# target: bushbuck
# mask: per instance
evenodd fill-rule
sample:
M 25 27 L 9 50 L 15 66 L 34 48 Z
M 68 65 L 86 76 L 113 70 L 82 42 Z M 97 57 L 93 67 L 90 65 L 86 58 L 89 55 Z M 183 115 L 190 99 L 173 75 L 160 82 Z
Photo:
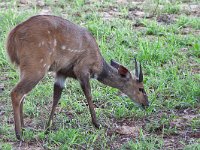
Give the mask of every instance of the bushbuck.
M 92 121 L 95 127 L 99 128 L 92 100 L 91 89 L 89 82 L 90 78 L 94 78 L 104 84 L 118 89 L 127 95 L 133 101 L 145 107 L 149 105 L 148 99 L 144 89 L 142 68 L 135 59 L 135 74 L 133 77 L 128 69 L 112 60 L 110 64 L 105 61 L 101 54 L 97 43 L 94 38 L 86 29 L 74 24 L 69 21 L 57 16 L 47 15 L 38 15 L 32 17 L 18 25 L 9 33 L 6 48 L 11 62 L 18 66 L 20 73 L 20 79 L 18 83 L 11 92 L 12 103 L 14 114 L 15 132 L 17 139 L 22 140 L 22 127 L 24 127 L 23 114 L 23 103 L 25 95 L 32 90 L 45 75 L 49 71 L 55 72 L 56 76 L 55 78 L 53 98 L 53 104 L 49 119 L 46 128 L 49 129 L 53 118 L 56 107 L 61 96 L 62 90 L 63 90 L 66 78 L 70 77 L 78 80 L 88 103 Z

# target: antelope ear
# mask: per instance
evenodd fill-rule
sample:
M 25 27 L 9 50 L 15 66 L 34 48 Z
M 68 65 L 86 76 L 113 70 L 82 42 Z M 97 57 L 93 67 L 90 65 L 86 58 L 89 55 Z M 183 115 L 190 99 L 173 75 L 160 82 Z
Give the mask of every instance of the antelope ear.
M 112 59 L 110 63 L 111 65 L 111 66 L 117 69 L 119 69 L 120 66 L 122 66 L 113 60 Z
M 119 74 L 123 77 L 129 77 L 130 75 L 130 73 L 127 68 L 123 67 L 125 66 L 120 65 L 118 69 L 118 74 Z
M 118 70 L 118 74 L 122 76 L 123 77 L 129 77 L 130 75 L 130 73 L 127 68 L 126 68 L 113 60 L 111 60 L 111 63 L 110 63 L 112 67 L 113 67 Z

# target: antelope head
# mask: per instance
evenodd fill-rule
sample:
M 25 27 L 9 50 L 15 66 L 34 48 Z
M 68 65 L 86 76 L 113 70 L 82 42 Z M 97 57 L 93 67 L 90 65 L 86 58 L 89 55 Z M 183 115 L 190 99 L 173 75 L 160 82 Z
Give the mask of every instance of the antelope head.
M 142 67 L 140 63 L 138 66 L 138 63 L 135 57 L 135 74 L 133 77 L 128 69 L 121 65 L 116 62 L 112 61 L 111 62 L 111 66 L 112 66 L 118 70 L 118 73 L 121 77 L 121 82 L 122 86 L 118 89 L 120 90 L 125 94 L 132 100 L 136 103 L 145 108 L 149 106 L 148 98 L 144 88 L 143 81 L 143 76 Z

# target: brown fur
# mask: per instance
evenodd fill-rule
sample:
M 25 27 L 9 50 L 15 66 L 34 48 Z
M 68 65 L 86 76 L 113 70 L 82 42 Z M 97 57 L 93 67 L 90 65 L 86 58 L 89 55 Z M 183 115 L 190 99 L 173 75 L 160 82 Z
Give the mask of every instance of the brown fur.
M 16 27 L 11 31 L 8 37 L 7 44 L 7 51 L 12 62 L 18 65 L 21 64 L 20 67 L 24 65 L 27 66 L 27 62 L 30 65 L 36 65 L 37 62 L 39 66 L 40 59 L 43 59 L 46 66 L 50 66 L 53 71 L 57 71 L 68 66 L 65 64 L 70 65 L 65 62 L 66 59 L 70 59 L 66 61 L 70 62 L 75 61 L 81 57 L 85 58 L 79 63 L 85 63 L 86 59 L 88 64 L 93 69 L 99 70 L 101 66 L 98 62 L 94 61 L 94 59 L 100 61 L 98 47 L 95 41 L 86 29 L 80 27 L 68 21 L 58 17 L 52 16 L 34 16 Z M 67 50 L 62 50 L 61 44 L 65 44 Z M 68 49 L 77 50 L 77 52 L 71 53 Z M 49 57 L 49 55 L 52 51 L 52 56 Z M 88 60 L 92 60 L 94 62 L 88 62 Z M 54 44 L 56 38 L 56 47 Z M 79 50 L 84 52 L 78 52 Z M 72 35 L 76 34 L 76 36 Z
M 10 58 L 11 62 L 19 66 L 20 72 L 20 81 L 12 91 L 11 94 L 12 104 L 14 113 L 15 127 L 15 131 L 17 139 L 21 139 L 21 129 L 24 125 L 23 118 L 23 104 L 24 96 L 33 89 L 48 71 L 56 72 L 56 81 L 54 85 L 54 89 L 53 104 L 49 120 L 47 124 L 47 129 L 49 129 L 55 110 L 55 108 L 60 98 L 65 80 L 68 76 L 79 80 L 80 84 L 88 102 L 93 124 L 97 127 L 100 127 L 97 122 L 93 104 L 92 101 L 91 90 L 89 80 L 92 77 L 96 77 L 98 81 L 102 82 L 104 84 L 117 88 L 129 96 L 133 100 L 141 105 L 148 106 L 148 100 L 141 80 L 140 82 L 136 77 L 132 77 L 129 71 L 124 67 L 113 61 L 112 61 L 111 65 L 107 64 L 102 57 L 97 44 L 92 35 L 85 29 L 59 17 L 46 15 L 39 15 L 30 18 L 13 29 L 8 36 L 7 45 L 7 51 Z
M 9 34 L 8 39 L 10 40 L 7 40 L 7 42 L 6 46 L 7 52 L 10 58 L 11 62 L 17 65 L 18 67 L 19 63 L 19 59 L 17 55 L 17 50 L 16 52 L 15 47 L 18 42 L 18 39 L 15 38 L 15 32 L 17 28 L 13 29 Z M 15 42 L 16 44 L 14 44 Z

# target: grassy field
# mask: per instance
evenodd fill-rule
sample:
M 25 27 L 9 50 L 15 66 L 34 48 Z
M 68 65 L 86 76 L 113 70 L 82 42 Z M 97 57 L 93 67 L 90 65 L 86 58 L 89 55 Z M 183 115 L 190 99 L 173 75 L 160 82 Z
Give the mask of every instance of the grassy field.
M 20 143 L 16 140 L 14 132 L 14 123 L 11 102 L 9 94 L 11 90 L 16 84 L 19 78 L 17 70 L 8 60 L 5 48 L 6 37 L 8 33 L 13 27 L 31 16 L 38 14 L 51 14 L 61 16 L 75 23 L 87 28 L 93 34 L 97 41 L 101 50 L 103 56 L 109 62 L 111 58 L 134 70 L 133 56 L 136 56 L 138 60 L 142 62 L 144 73 L 144 81 L 151 105 L 148 109 L 144 110 L 137 107 L 132 101 L 117 90 L 98 83 L 95 79 L 91 81 L 92 88 L 93 102 L 95 103 L 97 116 L 101 126 L 99 130 L 93 127 L 91 120 L 87 103 L 85 98 L 77 81 L 70 79 L 67 83 L 61 99 L 57 108 L 51 132 L 47 135 L 44 134 L 44 130 L 50 111 L 52 104 L 52 95 L 54 78 L 52 73 L 45 77 L 40 83 L 27 97 L 24 105 L 25 121 L 26 128 L 23 136 L 25 141 L 21 144 L 21 149 L 103 149 L 141 150 L 170 149 L 175 149 L 196 150 L 200 149 L 200 4 L 199 0 L 179 0 L 175 1 L 159 0 L 108 0 L 104 1 L 92 0 L 48 0 L 36 2 L 35 3 L 28 0 L 19 2 L 12 0 L 0 0 L 0 87 L 5 90 L 0 91 L 0 149 L 5 150 L 14 149 L 18 149 Z

